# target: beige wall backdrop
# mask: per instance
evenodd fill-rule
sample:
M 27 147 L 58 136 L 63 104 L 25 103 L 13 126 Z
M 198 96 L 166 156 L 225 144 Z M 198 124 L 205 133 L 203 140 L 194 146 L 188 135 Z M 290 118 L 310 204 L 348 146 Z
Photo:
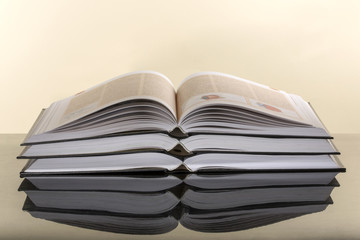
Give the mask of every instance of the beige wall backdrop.
M 155 70 L 167 75 L 177 86 L 184 77 L 199 71 L 219 71 L 252 80 L 299 95 L 312 103 L 323 121 L 332 133 L 360 132 L 359 94 L 360 90 L 360 1 L 288 1 L 242 1 L 174 0 L 155 1 L 145 0 L 113 1 L 107 0 L 33 1 L 0 0 L 0 79 L 1 83 L 0 98 L 1 120 L 0 133 L 24 133 L 28 131 L 40 110 L 55 101 L 66 97 L 117 75 L 136 70 Z

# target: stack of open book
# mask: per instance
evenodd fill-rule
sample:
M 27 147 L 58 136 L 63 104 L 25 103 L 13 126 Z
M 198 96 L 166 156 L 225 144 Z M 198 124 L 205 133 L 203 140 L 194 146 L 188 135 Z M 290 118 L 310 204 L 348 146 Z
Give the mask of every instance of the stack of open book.
M 329 134 L 309 104 L 300 97 L 253 82 L 221 73 L 205 72 L 194 74 L 183 80 L 176 92 L 170 80 L 160 73 L 149 71 L 140 71 L 119 76 L 72 96 L 54 103 L 48 108 L 42 111 L 22 145 L 26 146 L 19 158 L 31 159 L 23 170 L 21 175 L 45 174 L 132 171 L 187 171 L 191 172 L 206 171 L 276 171 L 280 170 L 333 171 L 337 172 L 345 170 L 336 157 L 338 152 L 334 147 Z

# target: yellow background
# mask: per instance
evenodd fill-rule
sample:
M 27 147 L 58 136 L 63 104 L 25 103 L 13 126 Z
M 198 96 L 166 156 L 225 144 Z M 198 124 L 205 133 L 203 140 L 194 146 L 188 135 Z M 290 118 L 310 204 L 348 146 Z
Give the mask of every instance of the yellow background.
M 360 133 L 359 95 L 360 90 L 360 1 L 275 1 L 213 1 L 187 0 L 141 1 L 137 0 L 121 1 L 82 1 L 78 0 L 62 1 L 32 1 L 0 0 L 0 87 L 1 133 L 24 133 L 28 131 L 40 110 L 55 101 L 71 95 L 117 75 L 137 70 L 155 70 L 167 75 L 177 86 L 183 78 L 197 71 L 219 71 L 248 79 L 296 94 L 311 102 L 322 120 L 332 133 Z

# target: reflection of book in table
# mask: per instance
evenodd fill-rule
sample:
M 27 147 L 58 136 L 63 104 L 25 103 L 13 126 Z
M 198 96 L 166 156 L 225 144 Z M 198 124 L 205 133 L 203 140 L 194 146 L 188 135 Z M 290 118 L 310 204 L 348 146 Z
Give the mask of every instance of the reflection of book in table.
M 105 212 L 68 210 L 64 209 L 44 208 L 38 207 L 27 198 L 24 204 L 23 210 L 28 212 L 34 217 L 72 226 L 102 231 L 118 233 L 143 235 L 160 234 L 169 232 L 173 230 L 178 226 L 178 221 L 183 226 L 191 230 L 202 232 L 227 232 L 244 230 L 268 225 L 314 213 L 324 211 L 328 205 L 332 203 L 331 198 L 324 202 L 312 203 L 283 204 L 260 206 L 251 208 L 235 209 L 227 209 L 212 212 L 211 210 L 199 211 L 195 209 L 187 208 L 179 209 L 161 214 L 146 215 L 126 214 L 114 214 Z
M 85 211 L 80 211 L 57 209 L 51 208 L 53 209 L 41 208 L 36 206 L 27 198 L 24 204 L 23 210 L 29 212 L 33 217 L 47 220 L 59 223 L 83 228 L 109 232 L 129 234 L 147 234 L 145 235 L 160 234 L 170 232 L 178 226 L 178 221 L 170 212 L 163 214 L 144 215 L 118 214 L 118 215 L 105 212 Z
M 244 230 L 268 225 L 291 219 L 313 213 L 324 211 L 329 204 L 333 204 L 331 198 L 330 198 L 323 202 L 311 203 L 281 204 L 267 205 L 236 209 L 226 209 L 221 211 L 217 210 L 213 211 L 209 210 L 205 211 L 200 211 L 196 209 L 186 208 L 179 222 L 185 227 L 192 230 L 202 232 L 228 232 Z
M 32 216 L 66 224 L 105 231 L 139 234 L 156 234 L 170 231 L 177 226 L 177 218 L 184 227 L 198 231 L 209 231 L 222 232 L 240 230 L 269 224 L 311 213 L 324 210 L 330 202 L 329 198 L 332 189 L 338 185 L 335 179 L 331 180 L 331 175 L 323 175 L 323 179 L 311 178 L 310 173 L 292 179 L 293 185 L 287 184 L 286 173 L 273 174 L 257 174 L 253 178 L 250 174 L 216 175 L 192 175 L 177 177 L 172 175 L 152 176 L 131 175 L 125 176 L 68 176 L 32 177 L 23 181 L 20 190 L 27 194 L 27 199 L 24 205 L 24 210 L 28 211 Z M 241 183 L 240 179 L 248 179 L 247 184 Z M 220 183 L 216 186 L 211 185 L 216 179 Z M 131 188 L 127 185 L 132 179 L 133 183 Z M 142 186 L 145 181 L 149 182 L 146 187 Z M 258 181 L 253 179 L 263 179 L 263 184 Z M 55 183 L 53 190 L 51 183 Z M 87 181 L 92 184 L 85 184 Z

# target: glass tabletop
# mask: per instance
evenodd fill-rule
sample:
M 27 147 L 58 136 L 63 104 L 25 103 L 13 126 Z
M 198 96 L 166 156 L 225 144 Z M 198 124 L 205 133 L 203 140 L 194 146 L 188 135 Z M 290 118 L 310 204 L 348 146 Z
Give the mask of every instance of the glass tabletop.
M 15 159 L 22 149 L 19 144 L 24 138 L 24 134 L 1 134 L 0 138 L 1 170 L 1 178 L 2 213 L 0 219 L 0 239 L 123 239 L 182 239 L 186 238 L 197 239 L 317 239 L 359 239 L 360 205 L 359 191 L 360 177 L 355 171 L 359 165 L 357 159 L 360 147 L 360 135 L 341 134 L 335 135 L 334 143 L 341 152 L 340 159 L 347 169 L 346 173 L 271 173 L 245 174 L 155 174 L 149 175 L 127 174 L 67 176 L 50 177 L 44 176 L 21 179 L 18 174 L 27 161 Z

